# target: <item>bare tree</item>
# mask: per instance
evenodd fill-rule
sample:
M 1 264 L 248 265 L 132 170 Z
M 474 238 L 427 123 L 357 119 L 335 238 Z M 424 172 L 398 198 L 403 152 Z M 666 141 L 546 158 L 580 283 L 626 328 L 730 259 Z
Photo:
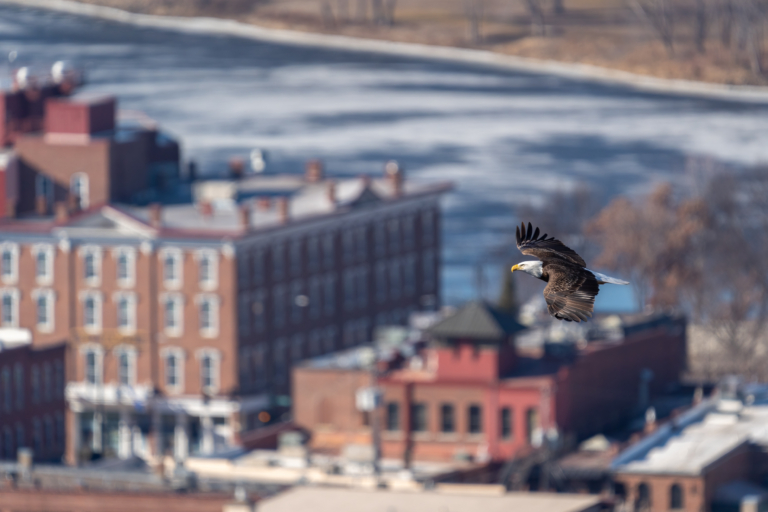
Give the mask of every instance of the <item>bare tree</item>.
M 531 26 L 531 34 L 534 36 L 541 36 L 545 35 L 545 22 L 543 9 L 541 4 L 541 0 L 525 0 L 526 5 L 530 16 Z
M 674 8 L 671 0 L 628 0 L 630 6 L 637 16 L 645 22 L 652 28 L 666 48 L 668 54 L 674 55 L 674 36 L 675 14 Z
M 470 39 L 473 44 L 479 44 L 482 40 L 481 26 L 484 14 L 484 0 L 465 0 L 464 3 L 465 14 L 469 23 Z

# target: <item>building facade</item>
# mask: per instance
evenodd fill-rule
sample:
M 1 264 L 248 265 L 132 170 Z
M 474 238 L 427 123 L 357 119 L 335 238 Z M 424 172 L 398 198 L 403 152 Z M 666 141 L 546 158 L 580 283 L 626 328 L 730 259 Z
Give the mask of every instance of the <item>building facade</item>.
M 390 162 L 382 178 L 327 179 L 319 162 L 311 162 L 303 175 L 247 175 L 236 165 L 228 177 L 178 185 L 178 146 L 147 126 L 125 128 L 116 125 L 114 99 L 76 98 L 47 100 L 42 124 L 44 131 L 18 134 L 4 156 L 5 218 L 0 220 L 0 328 L 29 330 L 35 348 L 67 341 L 67 461 L 71 463 L 107 456 L 115 457 L 205 454 L 238 444 L 240 433 L 261 425 L 257 417 L 276 397 L 289 396 L 291 363 L 368 340 L 375 325 L 402 321 L 412 311 L 437 307 L 439 292 L 440 240 L 439 196 L 451 188 L 448 184 L 417 185 L 406 181 L 402 169 Z
M 471 459 L 500 461 L 529 453 L 546 442 L 566 443 L 620 423 L 642 406 L 643 396 L 655 396 L 677 381 L 685 363 L 685 335 L 682 320 L 670 319 L 667 323 L 631 334 L 619 341 L 596 341 L 569 354 L 529 354 L 515 348 L 515 332 L 520 328 L 513 319 L 484 304 L 472 303 L 428 330 L 429 345 L 411 358 L 397 358 L 383 364 L 375 380 L 382 393 L 382 403 L 376 412 L 381 432 L 381 453 L 388 458 L 443 461 Z M 294 369 L 294 420 L 311 433 L 311 446 L 317 450 L 339 453 L 349 444 L 371 444 L 371 413 L 357 410 L 356 392 L 373 384 L 370 370 L 348 364 L 350 355 L 338 354 L 339 365 L 327 357 L 308 362 Z M 643 381 L 651 371 L 655 377 L 645 390 Z

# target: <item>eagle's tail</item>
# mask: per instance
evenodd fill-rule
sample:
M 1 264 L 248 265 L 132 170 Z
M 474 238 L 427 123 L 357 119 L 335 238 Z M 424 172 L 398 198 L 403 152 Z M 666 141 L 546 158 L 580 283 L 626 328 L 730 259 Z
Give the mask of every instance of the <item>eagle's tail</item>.
M 593 271 L 588 269 L 596 278 L 599 284 L 604 284 L 608 283 L 609 284 L 626 285 L 630 284 L 629 282 L 608 276 L 604 274 Z

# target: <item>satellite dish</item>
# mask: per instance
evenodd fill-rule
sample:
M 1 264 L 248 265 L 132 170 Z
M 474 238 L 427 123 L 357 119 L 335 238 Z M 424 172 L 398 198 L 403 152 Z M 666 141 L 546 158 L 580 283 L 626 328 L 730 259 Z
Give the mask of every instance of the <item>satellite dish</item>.
M 29 68 L 25 66 L 17 70 L 15 77 L 17 84 L 19 88 L 24 89 L 29 85 L 30 73 Z
M 55 84 L 60 84 L 65 80 L 66 76 L 72 69 L 71 65 L 66 61 L 61 60 L 54 63 L 51 68 L 51 75 L 53 80 Z
M 265 169 L 266 165 L 265 154 L 261 149 L 256 148 L 251 151 L 250 156 L 250 161 L 253 172 L 258 173 L 262 173 Z

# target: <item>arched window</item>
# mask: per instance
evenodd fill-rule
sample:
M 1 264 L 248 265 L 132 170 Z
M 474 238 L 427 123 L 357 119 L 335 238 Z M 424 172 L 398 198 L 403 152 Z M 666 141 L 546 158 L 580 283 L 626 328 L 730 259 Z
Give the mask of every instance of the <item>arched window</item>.
M 650 488 L 647 484 L 643 482 L 638 485 L 637 492 L 637 497 L 635 505 L 635 511 L 647 511 L 651 509 L 651 492 Z
M 673 484 L 670 488 L 670 509 L 675 510 L 684 509 L 684 497 L 682 487 L 678 484 Z

